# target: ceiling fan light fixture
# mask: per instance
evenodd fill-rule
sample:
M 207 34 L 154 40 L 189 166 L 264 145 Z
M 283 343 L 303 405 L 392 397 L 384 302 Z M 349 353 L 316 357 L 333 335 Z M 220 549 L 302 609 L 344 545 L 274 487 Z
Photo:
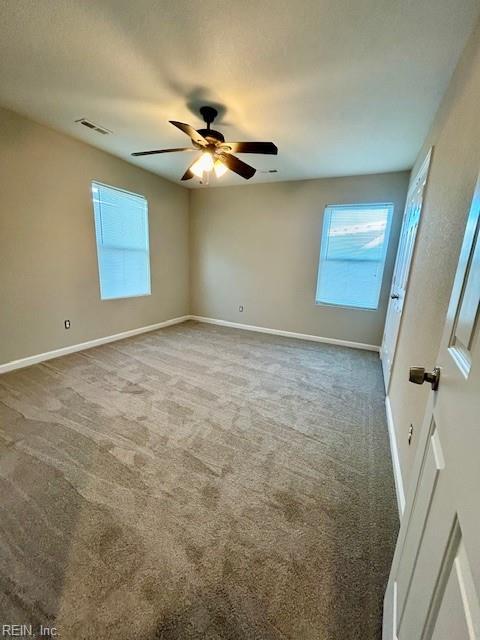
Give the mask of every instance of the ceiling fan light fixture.
M 214 163 L 211 152 L 203 152 L 199 159 L 192 165 L 190 169 L 193 174 L 202 180 L 204 172 L 209 172 L 214 168 Z
M 214 171 L 217 178 L 221 177 L 226 173 L 228 169 L 226 165 L 221 162 L 220 160 L 216 160 L 214 164 Z

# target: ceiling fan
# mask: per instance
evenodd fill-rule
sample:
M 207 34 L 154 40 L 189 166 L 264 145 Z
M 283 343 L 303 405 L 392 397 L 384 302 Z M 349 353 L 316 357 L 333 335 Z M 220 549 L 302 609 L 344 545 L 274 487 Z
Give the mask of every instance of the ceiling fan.
M 201 155 L 190 165 L 182 177 L 182 181 L 191 179 L 195 176 L 199 177 L 203 183 L 208 183 L 209 174 L 213 170 L 218 179 L 229 169 L 248 180 L 255 174 L 256 169 L 236 157 L 233 153 L 270 154 L 275 156 L 278 152 L 276 145 L 271 142 L 225 142 L 224 136 L 218 131 L 211 129 L 210 126 L 218 114 L 217 110 L 210 106 L 204 106 L 200 108 L 200 112 L 206 124 L 206 128 L 195 130 L 191 125 L 175 121 L 169 122 L 188 135 L 191 139 L 193 147 L 189 147 L 136 152 L 130 155 L 135 156 L 152 155 L 171 152 L 190 151 L 202 151 Z

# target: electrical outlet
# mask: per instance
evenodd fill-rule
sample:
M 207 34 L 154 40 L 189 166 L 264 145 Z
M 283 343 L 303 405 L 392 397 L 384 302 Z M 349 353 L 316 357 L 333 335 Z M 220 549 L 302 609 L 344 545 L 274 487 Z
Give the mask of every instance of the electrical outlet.
M 410 424 L 410 426 L 408 432 L 408 445 L 410 445 L 412 440 L 413 434 L 414 429 L 413 424 Z
M 65 329 L 70 329 L 71 325 L 70 320 L 69 321 L 68 319 L 64 321 L 64 325 Z
M 244 305 L 239 305 L 239 312 L 244 312 Z

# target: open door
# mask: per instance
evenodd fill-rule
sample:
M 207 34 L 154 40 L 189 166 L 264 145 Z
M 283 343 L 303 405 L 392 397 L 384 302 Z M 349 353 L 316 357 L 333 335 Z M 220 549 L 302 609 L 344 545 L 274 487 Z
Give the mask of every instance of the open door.
M 389 304 L 387 311 L 384 332 L 380 354 L 381 358 L 386 390 L 387 394 L 396 348 L 408 283 L 409 275 L 422 208 L 431 160 L 432 147 L 428 153 L 419 171 L 411 183 L 407 197 L 391 288 Z
M 479 315 L 480 285 L 480 182 L 479 178 L 468 219 L 437 362 L 438 370 L 427 373 L 417 366 L 410 371 L 410 382 L 432 384 L 432 390 L 423 423 L 405 509 L 384 602 L 383 640 L 480 640 L 480 320 Z

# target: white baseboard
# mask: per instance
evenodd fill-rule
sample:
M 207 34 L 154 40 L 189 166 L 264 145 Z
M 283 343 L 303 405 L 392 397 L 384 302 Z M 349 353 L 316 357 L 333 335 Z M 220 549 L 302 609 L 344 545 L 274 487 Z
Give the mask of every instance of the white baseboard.
M 398 508 L 400 520 L 402 519 L 405 507 L 405 496 L 398 450 L 397 444 L 396 433 L 389 397 L 387 395 L 385 401 L 387 419 L 388 431 L 393 469 Z
M 186 315 L 158 323 L 130 330 L 116 334 L 99 338 L 85 342 L 42 353 L 5 363 L 0 365 L 0 374 L 14 370 L 73 353 L 102 345 L 108 343 L 155 330 L 172 325 L 184 322 L 190 319 L 190 315 Z
M 5 363 L 0 365 L 0 374 L 26 367 L 45 361 L 119 340 L 190 320 L 251 331 L 335 345 L 378 352 L 379 346 L 306 334 L 251 325 L 192 315 L 185 315 L 151 325 L 146 326 L 72 345 Z
M 244 324 L 201 316 L 191 315 L 190 319 L 201 322 L 223 326 L 245 330 L 263 333 L 298 339 L 324 343 L 353 348 L 379 352 L 380 347 L 376 345 L 324 337 L 270 328 Z

